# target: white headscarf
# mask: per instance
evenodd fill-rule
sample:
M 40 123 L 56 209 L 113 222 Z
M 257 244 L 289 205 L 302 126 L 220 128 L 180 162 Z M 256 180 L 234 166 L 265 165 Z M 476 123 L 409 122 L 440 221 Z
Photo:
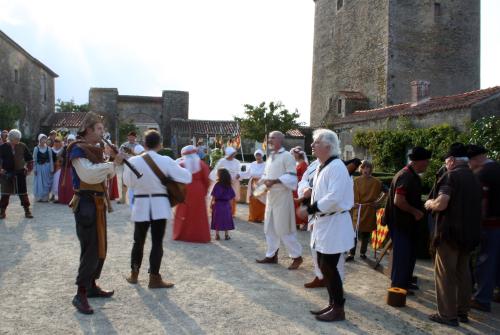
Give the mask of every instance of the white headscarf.
M 40 141 L 43 137 L 47 138 L 48 137 L 44 134 L 42 133 L 38 135 L 38 142 L 40 145 Z
M 226 147 L 225 152 L 225 158 L 227 158 L 231 156 L 236 153 L 236 150 L 232 147 Z
M 72 140 L 76 140 L 76 139 L 75 135 L 71 134 L 70 133 L 67 137 L 66 141 L 67 139 L 67 141 Z
M 187 145 L 189 146 L 186 146 L 181 149 L 181 155 L 183 156 L 176 161 L 193 174 L 194 174 L 200 171 L 201 169 L 200 157 L 198 155 L 198 151 L 196 147 L 192 145 Z
M 254 157 L 258 154 L 260 154 L 263 158 L 264 156 L 264 154 L 262 150 L 261 149 L 257 149 L 254 153 Z

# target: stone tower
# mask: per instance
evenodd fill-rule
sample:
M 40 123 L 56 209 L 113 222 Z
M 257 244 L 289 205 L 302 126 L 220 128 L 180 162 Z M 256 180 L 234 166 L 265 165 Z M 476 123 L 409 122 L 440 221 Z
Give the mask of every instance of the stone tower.
M 347 106 L 354 106 L 358 109 L 374 108 L 411 101 L 411 81 L 424 80 L 430 82 L 430 95 L 435 96 L 450 95 L 480 89 L 480 0 L 315 0 L 314 48 L 311 107 L 311 126 L 323 125 L 352 112 Z

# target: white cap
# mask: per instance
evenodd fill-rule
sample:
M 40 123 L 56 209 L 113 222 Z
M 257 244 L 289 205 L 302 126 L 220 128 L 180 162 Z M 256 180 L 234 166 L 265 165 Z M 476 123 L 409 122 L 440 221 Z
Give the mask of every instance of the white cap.
M 261 154 L 259 155 L 264 156 L 264 154 L 262 150 L 261 149 L 257 149 L 254 153 L 254 158 L 257 154 Z
M 236 153 L 236 150 L 232 147 L 226 147 L 225 152 L 225 156 L 226 158 L 231 156 Z

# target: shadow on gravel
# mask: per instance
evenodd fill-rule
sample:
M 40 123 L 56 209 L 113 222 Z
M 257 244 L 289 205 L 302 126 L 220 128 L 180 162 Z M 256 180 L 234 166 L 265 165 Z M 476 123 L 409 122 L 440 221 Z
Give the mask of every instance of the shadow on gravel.
M 103 311 L 102 306 L 104 304 L 96 304 L 95 300 L 91 300 L 90 303 L 94 308 L 94 315 L 84 315 L 75 310 L 74 315 L 75 319 L 79 322 L 80 328 L 84 334 L 108 334 L 113 335 L 118 333 L 111 322 Z
M 0 255 L 10 255 L 4 259 L 0 257 L 0 286 L 1 288 L 4 274 L 12 268 L 16 267 L 31 250 L 30 244 L 25 241 L 23 237 L 27 227 L 32 221 L 29 219 L 21 218 L 23 219 L 16 219 L 14 223 L 8 218 L 0 221 L 0 234 L 1 238 L 0 249 Z M 13 209 L 9 207 L 12 211 Z
M 166 333 L 170 333 L 174 332 L 177 334 L 206 334 L 199 326 L 196 321 L 192 318 L 177 305 L 168 298 L 168 290 L 163 289 L 153 290 L 145 289 L 138 285 L 134 285 L 135 288 L 139 295 L 154 317 L 159 321 Z

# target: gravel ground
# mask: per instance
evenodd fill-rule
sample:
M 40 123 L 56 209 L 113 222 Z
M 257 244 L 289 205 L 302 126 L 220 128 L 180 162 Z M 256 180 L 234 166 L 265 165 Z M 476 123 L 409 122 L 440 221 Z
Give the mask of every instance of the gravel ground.
M 305 290 L 302 285 L 313 277 L 311 260 L 308 248 L 309 233 L 299 232 L 299 238 L 304 248 L 305 262 L 298 271 L 287 271 L 290 260 L 281 253 L 278 265 L 258 265 L 254 259 L 264 256 L 265 245 L 262 225 L 249 223 L 245 219 L 248 207 L 239 204 L 235 230 L 230 241 L 214 241 L 208 244 L 197 244 L 171 241 L 171 223 L 164 241 L 164 255 L 161 271 L 164 278 L 175 282 L 176 287 L 166 290 L 148 290 L 146 270 L 140 274 L 139 285 L 132 286 L 123 279 L 128 275 L 134 225 L 130 222 L 128 206 L 115 204 L 115 212 L 108 216 L 108 254 L 100 283 L 103 288 L 116 290 L 112 299 L 89 299 L 96 312 L 92 317 L 77 313 L 70 303 L 76 288 L 74 281 L 78 265 L 79 247 L 72 215 L 68 207 L 57 204 L 36 203 L 33 207 L 34 219 L 24 219 L 18 199 L 12 198 L 5 220 L 0 221 L 0 334 L 136 334 L 140 333 L 161 334 L 456 334 L 500 334 L 500 305 L 493 304 L 493 313 L 471 312 L 471 323 L 454 329 L 427 321 L 427 315 L 435 310 L 435 296 L 433 288 L 433 272 L 430 262 L 419 261 L 416 272 L 420 279 L 421 290 L 407 301 L 407 307 L 396 309 L 385 304 L 385 296 L 389 281 L 384 275 L 371 269 L 366 263 L 358 259 L 346 266 L 346 321 L 333 324 L 317 322 L 307 310 L 324 307 L 327 300 L 326 289 Z M 145 248 L 144 269 L 148 267 L 149 241 Z

